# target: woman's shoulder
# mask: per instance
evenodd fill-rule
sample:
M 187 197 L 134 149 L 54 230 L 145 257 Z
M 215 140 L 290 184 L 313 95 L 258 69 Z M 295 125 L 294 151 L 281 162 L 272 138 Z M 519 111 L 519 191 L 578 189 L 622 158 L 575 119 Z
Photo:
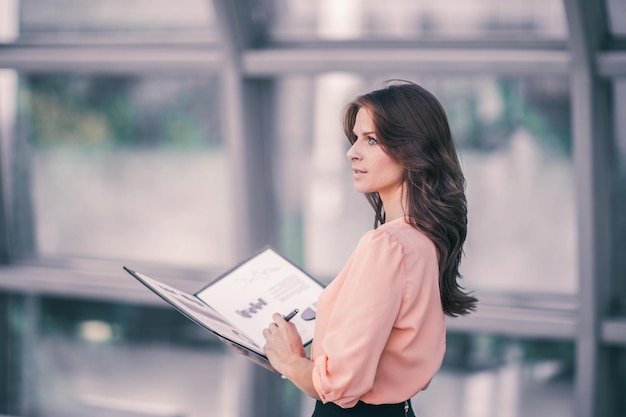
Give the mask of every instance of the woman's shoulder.
M 377 228 L 369 231 L 363 236 L 363 240 L 370 243 L 377 242 L 381 243 L 388 242 L 395 242 L 403 251 L 409 250 L 431 251 L 436 252 L 434 243 L 421 231 L 412 225 L 405 218 L 399 218 L 383 224 Z

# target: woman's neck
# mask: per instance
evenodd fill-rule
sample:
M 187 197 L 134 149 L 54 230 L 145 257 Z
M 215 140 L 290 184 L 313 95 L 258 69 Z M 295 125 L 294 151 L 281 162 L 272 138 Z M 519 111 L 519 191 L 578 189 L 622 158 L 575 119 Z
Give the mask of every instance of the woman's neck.
M 401 218 L 406 217 L 408 208 L 405 187 L 401 187 L 392 193 L 384 195 L 380 195 L 383 204 L 385 215 L 385 222 L 389 222 Z

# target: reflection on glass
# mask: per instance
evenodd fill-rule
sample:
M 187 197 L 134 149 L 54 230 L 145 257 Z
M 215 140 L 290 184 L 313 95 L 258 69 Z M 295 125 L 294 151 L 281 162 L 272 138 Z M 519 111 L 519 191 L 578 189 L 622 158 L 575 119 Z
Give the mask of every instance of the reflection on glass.
M 351 177 L 345 153 L 348 144 L 341 130 L 341 117 L 344 106 L 357 92 L 362 80 L 353 74 L 339 73 L 328 73 L 316 77 L 314 95 L 312 154 L 310 164 L 310 172 L 314 174 L 307 178 L 308 191 L 304 196 L 304 243 L 306 250 L 306 265 L 315 274 L 319 276 L 333 275 L 340 270 L 335 267 L 344 264 L 363 230 L 365 224 L 369 226 L 371 222 L 358 224 L 358 205 L 367 206 L 366 201 L 355 201 L 358 196 L 351 188 Z
M 468 183 L 469 232 L 461 269 L 466 287 L 475 289 L 562 293 L 571 294 L 576 292 L 576 231 L 575 227 L 568 84 L 566 77 L 535 77 L 523 79 L 504 79 L 492 77 L 416 77 L 406 77 L 423 85 L 440 98 L 448 114 L 453 132 L 461 153 L 461 161 Z M 281 83 L 307 85 L 311 90 L 313 110 L 311 135 L 306 129 L 287 139 L 310 151 L 291 156 L 300 162 L 283 167 L 283 175 L 300 177 L 301 188 L 282 189 L 300 199 L 304 265 L 314 276 L 329 280 L 338 273 L 363 232 L 373 225 L 373 214 L 364 197 L 353 190 L 346 153 L 348 144 L 341 131 L 341 114 L 344 106 L 355 94 L 382 86 L 382 78 L 368 79 L 345 73 L 327 73 L 309 81 L 286 79 Z M 284 115 L 308 110 L 306 104 L 294 105 L 290 89 L 279 90 L 289 108 L 281 107 Z M 294 119 L 282 118 L 284 124 Z
M 20 0 L 20 33 L 25 34 L 32 34 L 50 32 L 126 32 L 167 31 L 200 31 L 210 34 L 214 24 L 213 8 L 210 2 L 202 0 L 185 0 L 184 5 L 174 0 L 134 0 L 131 8 L 127 1 L 119 0 L 104 0 L 84 2 L 77 0 Z
M 274 19 L 270 34 L 277 40 L 327 39 L 331 40 L 364 39 L 484 39 L 496 36 L 500 39 L 506 38 L 543 39 L 565 39 L 567 31 L 562 1 L 555 0 L 512 1 L 484 0 L 468 2 L 463 0 L 423 1 L 388 0 L 383 2 L 376 0 L 322 0 L 313 2 L 306 0 L 274 0 Z
M 572 402 L 574 398 L 574 343 L 543 340 L 522 340 L 483 335 L 448 334 L 448 350 L 441 370 L 435 375 L 428 388 L 411 399 L 416 416 L 441 417 L 520 417 L 535 416 L 574 417 Z M 306 398 L 301 416 L 309 416 L 314 408 L 314 401 Z
M 613 391 L 610 394 L 610 400 L 615 402 L 608 407 L 609 410 L 615 410 L 613 415 L 620 416 L 626 415 L 626 396 L 622 395 L 626 387 L 626 347 L 622 346 L 613 348 L 610 354 L 610 375 L 609 384 Z
M 217 79 L 212 77 L 195 79 L 119 76 L 76 76 L 24 75 L 19 80 L 17 122 L 14 154 L 15 166 L 29 175 L 14 175 L 23 184 L 15 189 L 17 202 L 32 209 L 32 219 L 24 215 L 16 226 L 15 237 L 27 234 L 34 224 L 34 251 L 40 255 L 70 256 L 153 261 L 183 265 L 211 265 L 228 266 L 233 260 L 233 224 L 229 166 L 220 135 Z M 33 190 L 29 205 L 23 202 L 29 198 L 23 190 Z
M 574 415 L 572 404 L 574 385 L 574 348 L 572 342 L 559 342 L 544 340 L 524 340 L 478 335 L 448 334 L 448 348 L 442 369 L 434 378 L 427 390 L 413 398 L 416 414 L 436 417 L 451 416 L 473 417 L 492 416 L 515 417 L 550 415 L 557 417 L 570 417 Z
M 606 9 L 609 22 L 609 27 L 611 31 L 614 35 L 622 36 L 626 36 L 626 2 L 619 0 L 606 0 L 607 5 Z
M 536 292 L 575 293 L 577 289 L 576 237 L 574 191 L 570 128 L 568 86 L 566 78 L 540 78 L 519 80 L 479 78 L 470 83 L 446 82 L 434 83 L 433 88 L 447 109 L 454 134 L 461 152 L 461 161 L 467 181 L 467 188 L 469 229 L 461 271 L 466 278 L 465 283 L 472 288 Z
M 16 353 L 20 357 L 24 384 L 20 393 L 23 415 L 80 417 L 141 416 L 178 416 L 199 417 L 208 415 L 228 416 L 236 406 L 238 379 L 235 355 L 212 335 L 189 321 L 172 309 L 49 298 L 40 299 L 19 297 L 23 302 L 15 302 L 13 328 Z
M 9 43 L 15 40 L 18 34 L 18 0 L 8 1 L 4 1 L 0 2 L 0 43 Z

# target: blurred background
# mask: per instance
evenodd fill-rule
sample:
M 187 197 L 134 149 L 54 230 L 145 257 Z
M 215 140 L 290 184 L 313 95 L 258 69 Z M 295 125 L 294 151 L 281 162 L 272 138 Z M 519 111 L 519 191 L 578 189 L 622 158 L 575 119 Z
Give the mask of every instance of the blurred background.
M 447 112 L 468 183 L 469 231 L 462 268 L 463 284 L 481 300 L 476 315 L 448 320 L 448 348 L 443 367 L 428 389 L 412 399 L 418 417 L 626 416 L 626 133 L 626 3 L 621 0 L 385 0 L 0 0 L 0 414 L 21 417 L 92 417 L 309 416 L 314 404 L 290 384 L 230 351 L 208 333 L 179 315 L 122 270 L 124 264 L 192 293 L 238 262 L 270 244 L 323 283 L 331 281 L 364 232 L 373 226 L 373 213 L 363 196 L 353 191 L 341 123 L 341 110 L 350 99 L 396 77 L 417 82 L 438 96 Z

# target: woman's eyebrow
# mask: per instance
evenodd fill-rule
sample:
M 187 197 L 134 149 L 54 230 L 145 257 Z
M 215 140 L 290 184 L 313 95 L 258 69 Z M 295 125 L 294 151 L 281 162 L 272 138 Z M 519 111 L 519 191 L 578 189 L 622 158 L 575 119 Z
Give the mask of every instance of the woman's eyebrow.
M 368 136 L 375 135 L 377 134 L 373 131 L 369 131 L 365 132 L 362 132 L 361 135 L 364 136 Z M 358 136 L 357 132 L 353 130 L 353 134 L 356 136 Z

